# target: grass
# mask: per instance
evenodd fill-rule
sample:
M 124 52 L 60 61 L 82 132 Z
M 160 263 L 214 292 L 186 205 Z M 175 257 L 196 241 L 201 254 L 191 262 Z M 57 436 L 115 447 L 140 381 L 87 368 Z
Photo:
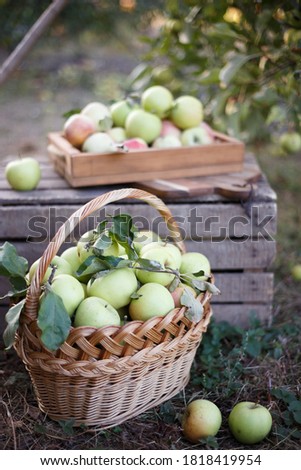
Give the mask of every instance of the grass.
M 27 372 L 13 350 L 0 352 L 1 395 L 0 404 L 2 411 L 0 419 L 0 449 L 208 449 L 249 449 L 234 440 L 227 425 L 227 418 L 232 407 L 239 401 L 245 400 L 259 402 L 268 407 L 273 416 L 272 433 L 262 442 L 251 449 L 300 449 L 301 425 L 301 348 L 300 344 L 301 318 L 301 302 L 300 283 L 293 280 L 290 273 L 293 265 L 301 261 L 301 216 L 300 155 L 287 156 L 277 155 L 272 147 L 258 146 L 254 150 L 262 167 L 278 196 L 278 225 L 277 238 L 278 252 L 273 268 L 275 272 L 275 285 L 273 317 L 269 325 L 263 326 L 253 317 L 249 330 L 243 330 L 224 322 L 220 323 L 212 322 L 197 352 L 191 372 L 191 379 L 185 391 L 162 405 L 109 430 L 93 428 L 74 428 L 71 422 L 54 423 L 39 411 Z M 91 72 L 84 71 L 78 77 L 73 66 L 61 66 L 57 83 L 52 74 L 49 78 L 34 73 L 35 84 L 40 83 L 39 92 L 32 90 L 29 85 L 33 73 L 32 69 L 23 77 L 22 88 L 16 95 L 16 83 L 12 81 L 6 89 L 7 95 L 0 95 L 0 101 L 4 106 L 22 98 L 26 104 L 26 112 L 31 111 L 30 103 L 33 93 L 36 104 L 44 100 L 49 118 L 40 132 L 44 131 L 55 119 L 54 107 L 64 96 L 63 106 L 74 96 L 86 103 L 87 82 L 90 90 L 96 90 L 99 97 L 101 93 L 111 94 L 112 86 L 116 93 L 121 78 L 114 72 L 103 80 L 84 81 Z M 184 439 L 181 429 L 181 416 L 187 403 L 194 398 L 208 398 L 220 407 L 223 417 L 222 427 L 217 436 L 193 445 Z M 82 87 L 86 88 L 81 96 L 77 93 Z M 115 77 L 116 81 L 110 81 L 110 76 Z

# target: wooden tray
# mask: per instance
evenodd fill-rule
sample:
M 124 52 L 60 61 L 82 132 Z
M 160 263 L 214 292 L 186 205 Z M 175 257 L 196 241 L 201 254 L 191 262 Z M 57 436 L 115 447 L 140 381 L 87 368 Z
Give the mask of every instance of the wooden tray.
M 233 201 L 239 200 L 245 202 L 257 188 L 256 183 L 262 177 L 262 173 L 257 163 L 244 163 L 242 171 L 225 175 L 204 176 L 188 178 L 182 178 L 166 180 L 160 179 L 153 180 L 136 183 L 135 186 L 150 192 L 164 199 L 173 199 L 187 197 L 207 195 L 218 194 Z
M 72 146 L 61 133 L 48 133 L 48 154 L 57 172 L 65 178 L 72 187 L 78 187 L 146 181 L 157 179 L 167 179 L 231 173 L 241 171 L 243 167 L 244 153 L 244 143 L 220 133 L 215 132 L 215 142 L 209 145 L 164 149 L 133 150 L 127 153 L 105 154 L 98 154 L 84 153 Z

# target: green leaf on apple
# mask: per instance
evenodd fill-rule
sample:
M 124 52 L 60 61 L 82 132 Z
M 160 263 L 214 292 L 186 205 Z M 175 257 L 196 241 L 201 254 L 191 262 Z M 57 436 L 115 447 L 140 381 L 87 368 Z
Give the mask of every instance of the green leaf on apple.
M 192 293 L 188 289 L 184 289 L 184 291 L 181 297 L 181 304 L 188 308 L 184 316 L 194 323 L 198 323 L 201 319 L 203 315 L 203 307 L 200 301 L 196 300 Z
M 66 119 L 75 114 L 79 114 L 81 111 L 81 109 L 79 108 L 75 108 L 77 109 L 72 109 L 64 113 L 63 113 L 62 117 Z
M 3 334 L 3 338 L 6 349 L 9 349 L 13 345 L 15 337 L 15 335 L 19 325 L 19 321 L 20 315 L 24 307 L 26 299 L 22 299 L 20 302 L 14 305 L 10 308 L 6 314 L 5 319 L 7 323 L 7 326 Z
M 41 299 L 38 315 L 38 325 L 42 332 L 41 340 L 45 347 L 52 351 L 57 350 L 65 341 L 69 333 L 71 325 L 71 320 L 69 316 L 62 300 L 59 296 L 52 291 L 50 285 L 45 285 L 45 291 Z
M 105 233 L 101 233 L 99 237 L 93 245 L 93 248 L 99 250 L 103 250 L 110 247 L 112 244 L 112 239 Z
M 107 269 L 107 264 L 102 261 L 97 257 L 93 255 L 91 255 L 79 266 L 76 272 L 76 275 L 80 277 L 85 275 L 86 274 L 94 274 L 95 273 L 102 270 Z M 87 270 L 89 271 L 86 273 L 86 269 Z M 93 269 L 90 268 L 92 267 Z
M 154 271 L 166 271 L 161 264 L 161 263 L 155 260 L 150 260 L 142 258 L 137 259 L 137 263 L 136 268 L 145 270 Z

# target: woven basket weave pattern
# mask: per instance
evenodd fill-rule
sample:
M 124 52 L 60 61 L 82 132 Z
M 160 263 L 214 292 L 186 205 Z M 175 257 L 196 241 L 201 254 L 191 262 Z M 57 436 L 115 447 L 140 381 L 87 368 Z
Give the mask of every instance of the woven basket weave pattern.
M 37 319 L 42 280 L 49 265 L 68 235 L 81 220 L 110 202 L 126 198 L 134 198 L 142 200 L 153 206 L 163 217 L 175 243 L 183 253 L 185 248 L 179 234 L 179 230 L 169 210 L 160 199 L 144 191 L 129 188 L 110 192 L 91 201 L 74 213 L 66 223 L 59 230 L 44 252 L 27 294 L 25 309 L 21 316 L 19 329 L 14 346 L 29 372 L 40 408 L 51 418 L 57 420 L 73 419 L 75 425 L 96 425 L 102 428 L 114 426 L 170 398 L 179 392 L 188 383 L 191 366 L 196 350 L 209 323 L 212 311 L 209 302 L 211 295 L 207 292 L 198 298 L 204 306 L 204 317 L 196 325 L 185 317 L 186 307 L 177 308 L 163 317 L 157 316 L 145 322 L 132 321 L 120 327 L 114 326 L 97 329 L 92 327 L 71 328 L 70 334 L 63 345 L 54 353 L 47 350 L 40 340 L 41 333 L 37 324 Z

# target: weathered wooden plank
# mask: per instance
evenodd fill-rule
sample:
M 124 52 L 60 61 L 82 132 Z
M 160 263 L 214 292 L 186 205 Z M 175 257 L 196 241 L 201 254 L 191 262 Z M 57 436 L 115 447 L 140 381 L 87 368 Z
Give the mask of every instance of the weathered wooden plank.
M 232 325 L 236 325 L 247 329 L 250 325 L 250 318 L 255 317 L 263 324 L 268 324 L 271 319 L 272 315 L 273 307 L 271 303 L 265 304 L 257 304 L 247 303 L 245 304 L 215 304 L 212 306 L 213 310 L 213 317 L 218 321 L 226 321 Z
M 97 186 L 89 188 L 82 188 L 78 189 L 70 188 L 67 182 L 53 170 L 52 164 L 43 155 L 37 159 L 41 160 L 42 172 L 42 178 L 38 188 L 35 191 L 21 192 L 14 191 L 9 188 L 4 176 L 0 180 L 0 203 L 5 204 L 37 204 L 70 203 L 72 204 L 77 202 L 81 204 L 86 202 L 100 194 L 111 190 L 121 186 L 119 185 L 111 185 Z M 263 174 L 261 180 L 256 183 L 256 190 L 252 195 L 252 202 L 275 202 L 277 198 L 275 193 L 268 183 L 265 176 Z M 190 198 L 179 198 L 176 202 L 208 202 L 227 201 L 227 199 L 218 194 L 208 194 L 210 195 L 194 196 Z M 4 175 L 5 164 L 10 160 L 17 158 L 16 156 L 9 156 L 0 162 L 0 174 Z M 253 154 L 245 154 L 245 162 L 255 164 L 256 160 Z M 165 198 L 164 200 L 171 202 L 173 198 Z
M 273 296 L 273 282 L 274 276 L 272 272 L 262 272 L 252 273 L 248 272 L 236 273 L 226 273 L 220 272 L 215 274 L 215 284 L 220 290 L 222 294 L 212 297 L 212 304 L 221 303 L 255 303 L 253 304 L 262 303 L 267 303 L 272 302 Z
M 263 237 L 272 240 L 276 232 L 276 203 L 266 203 L 252 206 L 250 215 L 246 213 L 244 207 L 238 204 L 185 204 L 169 204 L 168 206 L 177 222 L 184 238 L 193 239 L 211 239 L 216 238 L 220 239 L 250 237 L 254 239 Z M 2 239 L 11 238 L 22 238 L 29 236 L 37 238 L 46 230 L 48 235 L 52 237 L 60 224 L 70 216 L 80 206 L 74 201 L 73 205 L 39 206 L 1 206 L 0 211 L 0 235 Z M 161 216 L 151 207 L 145 204 L 127 204 L 122 201 L 118 205 L 112 204 L 97 212 L 93 216 L 89 216 L 89 226 L 93 226 L 107 215 L 126 212 L 131 214 L 136 224 L 141 228 L 151 229 L 159 233 L 163 236 L 167 234 L 165 224 Z

